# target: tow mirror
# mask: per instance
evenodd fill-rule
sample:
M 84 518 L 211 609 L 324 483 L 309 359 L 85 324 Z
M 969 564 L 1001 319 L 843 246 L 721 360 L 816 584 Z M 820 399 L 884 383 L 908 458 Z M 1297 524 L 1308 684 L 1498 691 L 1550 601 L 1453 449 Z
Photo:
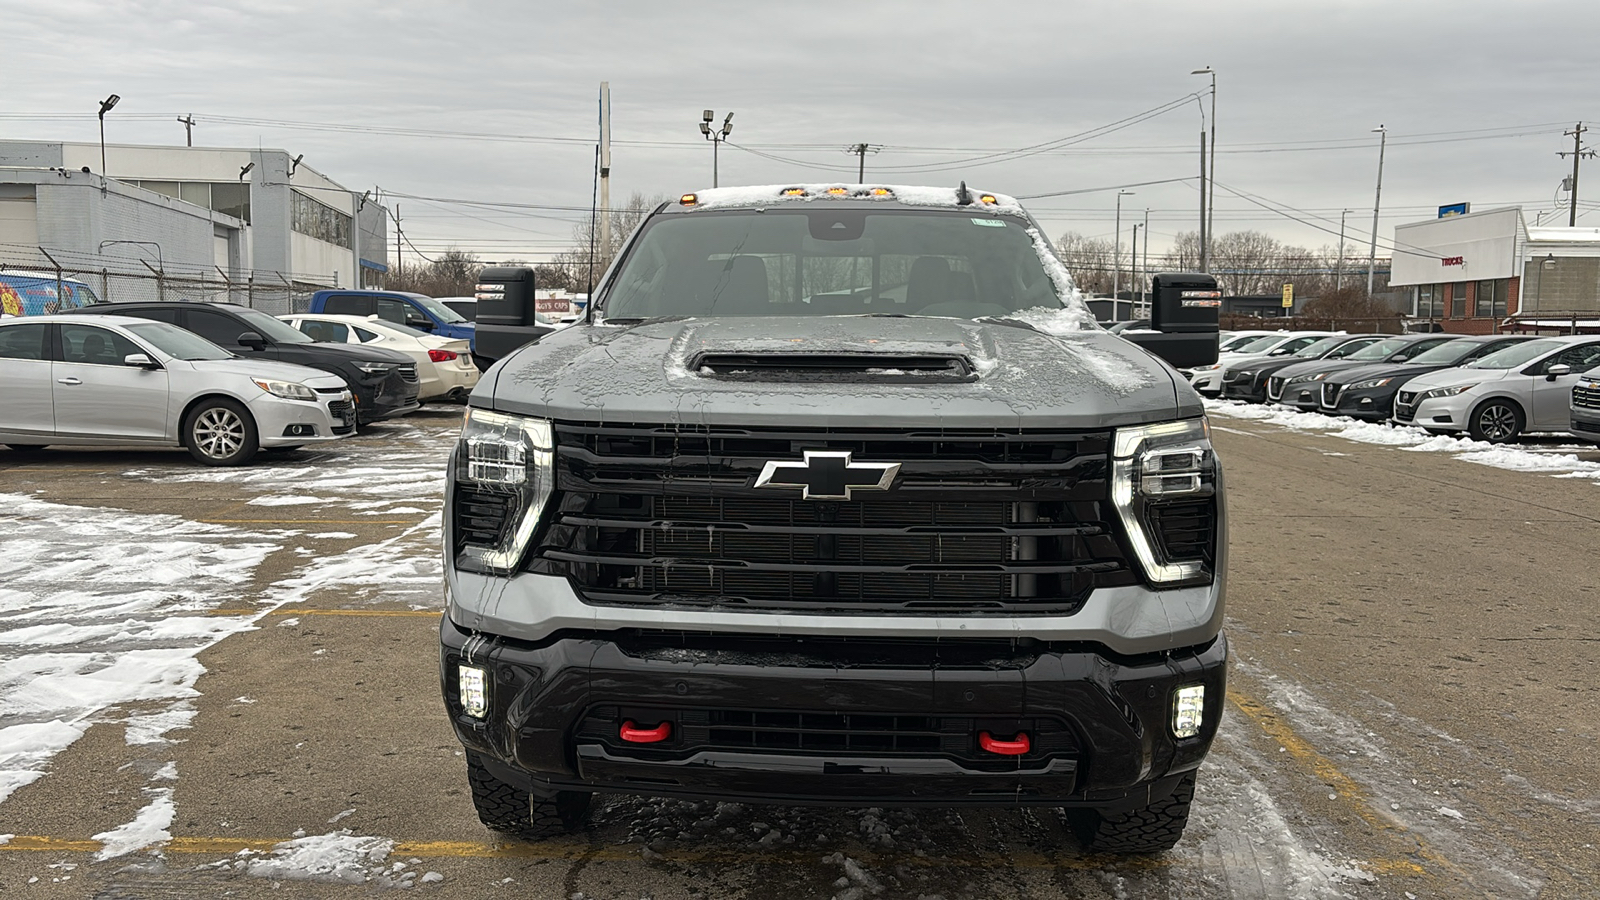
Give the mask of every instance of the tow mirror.
M 532 326 L 540 324 L 536 317 L 534 269 L 526 267 L 491 267 L 480 270 L 474 295 L 478 303 L 476 322 L 491 325 Z
M 158 369 L 159 365 L 150 357 L 146 354 L 142 353 L 133 353 L 125 356 L 123 360 L 123 365 L 131 367 L 136 367 L 144 369 Z
M 1121 336 L 1178 368 L 1189 368 L 1214 364 L 1218 360 L 1221 293 L 1213 276 L 1199 273 L 1163 273 L 1152 276 L 1151 332 L 1134 333 L 1124 332 Z
M 238 336 L 237 343 L 241 346 L 246 347 L 258 352 L 263 351 L 266 345 L 265 339 L 258 333 L 254 331 L 245 331 Z
M 1559 377 L 1571 374 L 1572 370 L 1571 366 L 1567 364 L 1554 364 L 1547 369 L 1546 373 L 1548 381 L 1553 381 Z

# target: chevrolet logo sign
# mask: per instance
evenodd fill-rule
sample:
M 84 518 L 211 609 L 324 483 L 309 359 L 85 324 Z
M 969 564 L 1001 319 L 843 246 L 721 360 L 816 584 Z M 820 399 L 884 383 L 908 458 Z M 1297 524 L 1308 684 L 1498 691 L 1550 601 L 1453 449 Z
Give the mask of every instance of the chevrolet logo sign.
M 755 484 L 755 488 L 801 488 L 803 500 L 851 500 L 852 490 L 887 490 L 901 467 L 901 463 L 876 463 L 854 462 L 850 451 L 820 451 L 804 451 L 804 462 L 767 461 Z

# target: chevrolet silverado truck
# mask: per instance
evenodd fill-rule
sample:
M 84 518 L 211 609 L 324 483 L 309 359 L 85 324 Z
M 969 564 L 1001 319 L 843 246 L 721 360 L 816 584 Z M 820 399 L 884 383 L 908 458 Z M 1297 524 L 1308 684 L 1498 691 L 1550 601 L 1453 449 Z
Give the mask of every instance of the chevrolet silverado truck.
M 1091 851 L 1158 853 L 1178 841 L 1224 703 L 1226 530 L 1223 482 L 1200 399 L 1174 368 L 1215 361 L 1218 294 L 1208 275 L 1156 275 L 1153 331 L 1121 339 L 1096 325 L 1039 226 L 1012 197 L 958 189 L 848 185 L 725 188 L 684 195 L 647 215 L 603 279 L 584 321 L 526 344 L 491 367 L 475 390 L 449 470 L 444 548 L 448 609 L 441 622 L 441 686 L 479 816 L 490 829 L 532 840 L 578 826 L 596 791 L 785 804 L 1063 807 Z M 479 275 L 479 302 L 511 321 L 532 307 L 532 270 L 488 269 Z

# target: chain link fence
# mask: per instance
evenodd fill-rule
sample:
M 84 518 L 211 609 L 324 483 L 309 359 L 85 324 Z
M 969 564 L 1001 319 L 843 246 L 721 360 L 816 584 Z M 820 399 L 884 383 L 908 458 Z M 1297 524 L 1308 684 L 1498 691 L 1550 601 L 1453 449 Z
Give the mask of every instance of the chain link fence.
M 1260 317 L 1244 315 L 1224 315 L 1220 317 L 1221 330 L 1306 331 L 1324 331 L 1377 334 L 1399 334 L 1404 332 L 1408 323 L 1405 319 L 1393 316 L 1371 317 L 1328 317 L 1306 316 Z
M 153 249 L 147 259 L 129 255 L 102 255 L 48 248 L 0 245 L 0 273 L 21 272 L 85 284 L 104 302 L 166 301 L 232 302 L 275 315 L 306 311 L 313 292 L 338 286 L 331 277 L 262 270 L 238 270 L 229 272 L 217 267 L 208 268 L 165 263 Z

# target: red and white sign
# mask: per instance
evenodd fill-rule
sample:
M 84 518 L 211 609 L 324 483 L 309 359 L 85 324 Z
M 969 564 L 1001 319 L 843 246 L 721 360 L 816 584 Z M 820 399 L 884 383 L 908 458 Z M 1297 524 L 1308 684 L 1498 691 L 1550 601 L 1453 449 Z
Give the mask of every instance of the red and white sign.
M 537 312 L 564 315 L 570 313 L 570 302 L 568 298 L 547 298 L 535 298 L 535 308 Z
M 1451 257 L 1445 257 L 1441 258 L 1441 266 L 1464 266 L 1464 257 L 1460 256 L 1455 256 Z

